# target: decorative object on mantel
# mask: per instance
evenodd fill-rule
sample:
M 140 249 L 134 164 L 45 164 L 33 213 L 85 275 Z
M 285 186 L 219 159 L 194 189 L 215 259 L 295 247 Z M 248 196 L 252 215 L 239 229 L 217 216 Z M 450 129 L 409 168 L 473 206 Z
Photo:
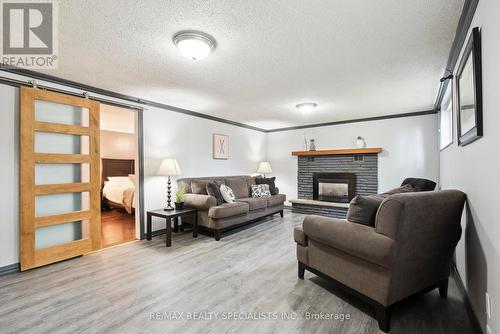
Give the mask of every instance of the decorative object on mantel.
M 309 151 L 316 151 L 315 139 L 310 139 Z
M 307 151 L 293 151 L 292 154 L 294 156 L 309 156 L 332 155 L 340 155 L 363 154 L 377 154 L 382 152 L 382 148 L 362 148 L 358 149 L 339 149 L 329 150 Z
M 216 159 L 227 160 L 229 156 L 229 136 L 220 134 L 213 134 L 213 146 L 212 144 L 213 152 L 213 159 Z
M 174 203 L 175 205 L 175 209 L 178 210 L 182 210 L 184 207 L 184 202 L 186 193 L 186 189 L 184 188 L 180 188 L 176 190 L 176 198 Z
M 263 174 L 264 178 L 266 177 L 266 173 L 272 173 L 272 170 L 269 162 L 268 161 L 264 161 L 260 163 L 258 168 L 257 173 Z
M 461 147 L 471 143 L 483 136 L 482 96 L 482 76 L 481 53 L 481 41 L 479 27 L 474 27 L 468 41 L 458 68 L 458 72 L 456 76 L 456 85 L 458 112 L 457 111 L 458 142 Z
M 359 148 L 365 148 L 366 144 L 364 138 L 360 136 L 359 135 L 356 139 L 356 147 Z
M 157 175 L 162 176 L 167 176 L 167 207 L 163 210 L 168 211 L 175 210 L 171 205 L 171 176 L 176 176 L 182 174 L 178 163 L 176 159 L 168 158 L 163 160 L 158 170 Z

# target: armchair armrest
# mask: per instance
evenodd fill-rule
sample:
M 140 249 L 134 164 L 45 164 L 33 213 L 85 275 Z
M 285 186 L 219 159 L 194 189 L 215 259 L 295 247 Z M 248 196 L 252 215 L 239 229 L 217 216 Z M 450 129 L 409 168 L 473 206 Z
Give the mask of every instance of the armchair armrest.
M 298 226 L 294 228 L 294 238 L 295 242 L 303 246 L 307 246 L 308 244 L 308 239 L 306 234 L 305 236 L 302 226 Z
M 190 194 L 185 194 L 185 202 L 184 202 L 186 207 L 204 210 L 209 209 L 209 208 L 217 205 L 217 201 L 216 201 L 215 197 L 207 195 L 199 194 L 194 194 L 188 193 Z
M 384 235 L 377 233 L 374 228 L 369 226 L 351 223 L 346 220 L 311 215 L 306 217 L 303 223 L 304 234 L 309 238 L 320 242 L 324 244 L 365 260 L 379 265 L 388 268 L 390 267 L 392 260 L 392 252 L 395 241 Z

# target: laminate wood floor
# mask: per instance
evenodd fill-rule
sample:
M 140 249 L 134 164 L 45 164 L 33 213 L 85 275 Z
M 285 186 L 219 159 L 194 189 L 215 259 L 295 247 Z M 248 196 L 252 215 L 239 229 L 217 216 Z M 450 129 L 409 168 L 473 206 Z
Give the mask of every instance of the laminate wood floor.
M 101 211 L 101 237 L 102 247 L 108 247 L 130 241 L 135 240 L 135 214 L 129 214 L 123 209 L 111 209 L 106 211 Z
M 284 220 L 277 215 L 230 235 L 224 235 L 220 242 L 203 235 L 194 240 L 189 231 L 173 235 L 172 248 L 164 247 L 164 236 L 155 237 L 152 241 L 138 241 L 111 248 L 89 255 L 21 273 L 15 273 L 0 278 L 0 333 L 253 333 L 380 333 L 371 309 L 361 302 L 335 289 L 326 281 L 306 271 L 305 280 L 297 279 L 295 246 L 292 235 L 293 227 L 301 223 L 304 216 L 285 211 Z M 450 279 L 449 298 L 441 299 L 436 291 L 402 302 L 394 308 L 391 333 L 472 333 L 464 306 L 454 282 Z M 350 320 L 305 320 L 306 313 L 349 314 Z M 190 313 L 186 312 L 220 312 L 217 319 L 207 319 L 215 313 Z M 293 319 L 281 320 L 282 311 Z M 195 315 L 206 319 L 187 320 Z M 226 320 L 231 316 L 239 319 Z

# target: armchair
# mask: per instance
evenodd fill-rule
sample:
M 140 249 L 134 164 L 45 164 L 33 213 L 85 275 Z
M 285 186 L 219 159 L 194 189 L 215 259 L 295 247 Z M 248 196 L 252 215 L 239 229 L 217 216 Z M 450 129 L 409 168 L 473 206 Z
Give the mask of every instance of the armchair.
M 306 270 L 333 281 L 342 288 L 374 306 L 380 329 L 387 332 L 390 326 L 390 310 L 392 305 L 405 298 L 417 293 L 429 291 L 437 287 L 442 297 L 447 297 L 448 279 L 455 247 L 461 235 L 461 216 L 465 200 L 465 194 L 456 190 L 444 190 L 440 191 L 416 192 L 391 195 L 383 201 L 377 213 L 375 227 L 357 224 L 340 219 L 335 219 L 312 215 L 305 218 L 302 227 L 297 227 L 294 232 L 294 238 L 297 244 L 298 276 L 302 280 Z

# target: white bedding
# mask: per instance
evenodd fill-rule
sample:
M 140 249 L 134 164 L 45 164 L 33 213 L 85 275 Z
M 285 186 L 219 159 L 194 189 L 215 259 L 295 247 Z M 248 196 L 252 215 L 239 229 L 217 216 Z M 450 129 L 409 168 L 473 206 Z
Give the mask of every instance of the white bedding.
M 123 204 L 125 190 L 136 187 L 132 184 L 122 184 L 110 182 L 108 181 L 109 182 L 105 182 L 103 189 L 103 196 L 109 200 L 116 203 Z M 132 203 L 132 207 L 135 208 L 136 207 L 135 202 L 135 196 L 134 199 Z

